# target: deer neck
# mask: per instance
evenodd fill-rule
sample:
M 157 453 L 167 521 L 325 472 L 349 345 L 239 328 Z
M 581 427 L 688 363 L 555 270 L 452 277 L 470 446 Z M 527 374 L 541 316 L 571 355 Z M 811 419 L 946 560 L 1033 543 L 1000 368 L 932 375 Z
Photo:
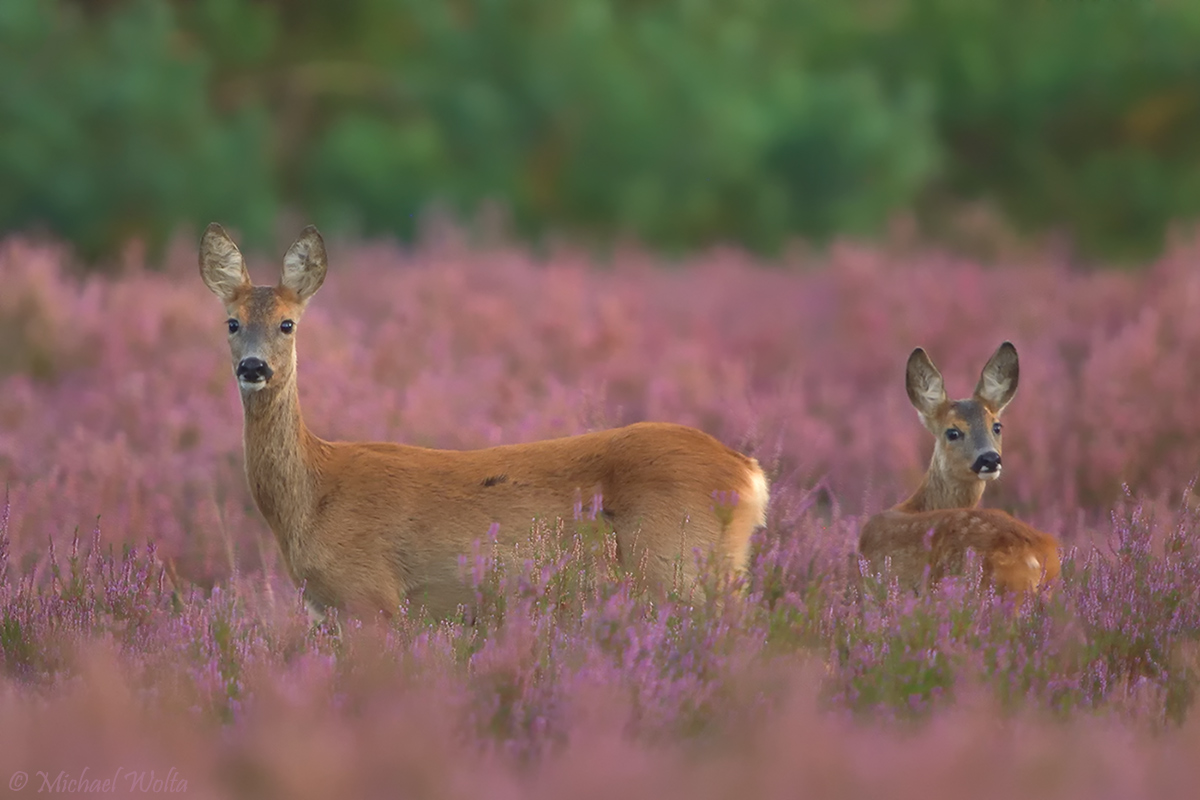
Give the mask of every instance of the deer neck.
M 294 370 L 291 379 L 279 385 L 254 392 L 243 392 L 244 423 L 244 446 L 248 483 L 256 503 L 277 538 L 286 557 L 292 554 L 313 508 L 319 458 L 322 442 L 309 432 L 301 415 Z
M 939 468 L 936 459 L 931 465 L 917 490 L 907 499 L 894 508 L 912 513 L 943 509 L 968 509 L 978 507 L 986 485 L 982 480 L 963 481 L 949 476 Z

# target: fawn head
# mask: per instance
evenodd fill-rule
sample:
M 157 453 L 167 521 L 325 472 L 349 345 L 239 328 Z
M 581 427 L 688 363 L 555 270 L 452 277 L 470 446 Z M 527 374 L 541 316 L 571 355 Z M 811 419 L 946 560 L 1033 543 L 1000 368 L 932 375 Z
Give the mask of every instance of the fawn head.
M 294 374 L 296 361 L 295 336 L 299 321 L 307 302 L 322 284 L 326 273 L 326 254 L 322 238 L 314 226 L 306 227 L 285 255 L 280 282 L 277 286 L 253 286 L 242 254 L 220 225 L 212 222 L 205 231 L 200 245 L 199 262 L 201 276 L 206 285 L 224 303 L 234 372 L 243 396 L 288 382 Z
M 995 352 L 984 367 L 972 398 L 952 401 L 947 398 L 942 376 L 923 349 L 917 347 L 908 358 L 906 373 L 907 392 L 923 423 L 935 435 L 934 466 L 947 476 L 961 480 L 992 480 L 1000 476 L 1001 468 L 1001 413 L 1014 396 L 1018 385 L 1019 365 L 1017 351 L 1007 340 Z

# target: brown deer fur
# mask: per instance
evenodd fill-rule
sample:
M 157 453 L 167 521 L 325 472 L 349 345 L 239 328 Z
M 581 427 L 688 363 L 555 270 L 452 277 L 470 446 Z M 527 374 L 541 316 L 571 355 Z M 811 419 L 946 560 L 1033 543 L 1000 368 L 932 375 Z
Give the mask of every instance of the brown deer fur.
M 984 578 L 1003 590 L 1032 591 L 1060 574 L 1060 554 L 1056 539 L 1023 523 L 1003 511 L 977 508 L 987 481 L 1000 476 L 1000 415 L 1015 394 L 1019 372 L 1017 353 L 1011 343 L 1004 342 L 985 366 L 973 396 L 967 400 L 947 400 L 942 377 L 923 349 L 917 348 L 910 356 L 906 372 L 907 392 L 921 419 L 937 439 L 930 467 L 916 491 L 902 503 L 869 519 L 860 533 L 859 550 L 873 572 L 879 573 L 887 562 L 892 575 L 906 588 L 918 589 L 928 568 L 930 581 L 964 570 L 967 551 L 974 551 L 982 563 Z
M 716 555 L 719 565 L 735 573 L 746 570 L 751 533 L 766 522 L 767 482 L 756 460 L 735 451 L 699 430 L 675 424 L 646 423 L 570 437 L 470 451 L 446 451 L 399 444 L 327 442 L 310 433 L 301 414 L 297 389 L 295 340 L 304 306 L 323 282 L 326 266 L 325 247 L 315 228 L 307 228 L 285 257 L 282 281 L 277 287 L 252 286 L 239 250 L 215 222 L 204 234 L 200 251 L 201 276 L 223 302 L 231 324 L 230 346 L 243 402 L 246 469 L 252 496 L 276 537 L 292 579 L 305 585 L 306 600 L 318 611 L 330 605 L 360 612 L 393 611 L 406 599 L 442 618 L 472 600 L 458 561 L 498 523 L 497 548 L 502 559 L 530 539 L 534 519 L 571 519 L 578 498 L 602 495 L 602 513 L 614 530 L 621 561 L 658 586 L 669 586 L 679 570 L 686 585 L 698 578 L 693 549 Z M 724 518 L 714 510 L 714 492 L 736 492 L 739 500 Z

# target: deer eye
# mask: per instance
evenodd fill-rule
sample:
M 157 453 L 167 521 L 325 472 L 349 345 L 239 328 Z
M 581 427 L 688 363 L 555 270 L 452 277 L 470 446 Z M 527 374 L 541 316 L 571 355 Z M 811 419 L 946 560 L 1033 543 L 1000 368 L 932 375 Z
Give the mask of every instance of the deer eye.
M 1002 427 L 1001 423 L 995 422 L 992 429 L 994 434 L 998 436 L 1001 435 Z
M 233 334 L 237 333 L 240 328 L 240 324 L 238 320 L 233 318 L 227 319 L 227 325 L 229 333 Z
M 280 330 L 285 334 L 290 334 L 294 331 L 295 325 L 294 321 L 290 320 L 283 320 L 280 325 Z
M 962 433 L 959 429 L 955 428 L 951 428 L 946 430 L 945 435 L 948 441 L 957 441 L 962 437 Z

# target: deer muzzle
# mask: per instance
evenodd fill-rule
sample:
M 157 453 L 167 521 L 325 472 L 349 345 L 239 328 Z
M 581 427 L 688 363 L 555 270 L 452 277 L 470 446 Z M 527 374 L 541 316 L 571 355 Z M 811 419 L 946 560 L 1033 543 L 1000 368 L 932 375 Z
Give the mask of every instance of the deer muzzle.
M 272 377 L 273 371 L 265 361 L 256 357 L 249 357 L 241 360 L 236 368 L 236 376 L 241 383 L 256 384 L 264 383 Z

